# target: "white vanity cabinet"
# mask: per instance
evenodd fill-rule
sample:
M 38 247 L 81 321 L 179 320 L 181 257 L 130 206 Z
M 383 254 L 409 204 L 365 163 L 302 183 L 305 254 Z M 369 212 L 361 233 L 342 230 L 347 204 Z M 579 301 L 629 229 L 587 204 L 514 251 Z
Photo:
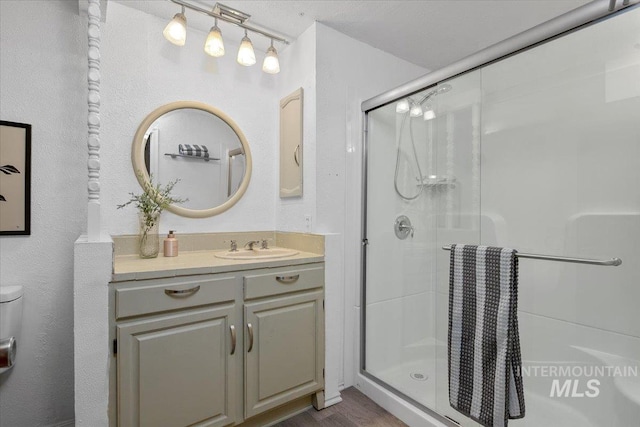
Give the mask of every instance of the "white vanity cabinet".
M 113 283 L 112 302 L 114 332 L 117 348 L 114 379 L 116 384 L 117 427 L 205 426 L 259 425 L 272 409 L 277 408 L 281 417 L 282 405 L 321 392 L 324 387 L 324 263 L 315 263 L 284 267 L 241 270 L 232 272 Z
M 197 425 L 214 427 L 231 425 L 235 421 L 237 400 L 233 398 L 237 385 L 238 365 L 236 328 L 241 327 L 236 308 L 235 292 L 238 282 L 234 276 L 222 275 L 188 278 L 166 279 L 120 284 L 115 292 L 117 351 L 117 383 L 118 427 L 148 427 Z
M 244 315 L 247 331 L 246 335 L 245 368 L 245 417 L 249 418 L 299 397 L 314 393 L 324 388 L 324 321 L 323 294 L 324 270 L 323 265 L 298 269 L 281 269 L 275 272 L 261 271 L 256 274 L 246 275 L 244 279 L 245 296 Z

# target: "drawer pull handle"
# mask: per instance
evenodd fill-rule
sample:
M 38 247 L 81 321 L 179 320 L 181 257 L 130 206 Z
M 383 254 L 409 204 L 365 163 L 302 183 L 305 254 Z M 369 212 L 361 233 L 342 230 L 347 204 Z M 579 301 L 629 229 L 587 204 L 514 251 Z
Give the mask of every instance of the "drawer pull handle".
M 276 276 L 276 280 L 281 283 L 293 283 L 298 280 L 300 275 L 298 274 L 294 275 L 288 276 Z
M 253 327 L 251 323 L 248 323 L 247 326 L 249 337 L 249 347 L 247 351 L 248 353 L 252 351 L 253 345 L 254 340 Z
M 235 327 L 234 325 L 230 325 L 231 343 L 231 350 L 230 355 L 232 355 L 235 353 L 236 347 L 236 332 Z
M 190 296 L 194 294 L 200 290 L 200 285 L 187 289 L 181 290 L 165 289 L 164 291 L 166 295 L 173 297 L 186 297 Z

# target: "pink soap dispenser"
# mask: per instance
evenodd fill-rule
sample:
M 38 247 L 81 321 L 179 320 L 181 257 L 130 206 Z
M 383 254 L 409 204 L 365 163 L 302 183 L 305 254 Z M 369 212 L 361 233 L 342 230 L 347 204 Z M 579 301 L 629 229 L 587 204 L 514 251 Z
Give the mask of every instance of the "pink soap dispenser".
M 168 235 L 164 242 L 164 257 L 173 257 L 178 256 L 178 241 L 174 234 L 175 232 L 174 230 L 170 230 Z

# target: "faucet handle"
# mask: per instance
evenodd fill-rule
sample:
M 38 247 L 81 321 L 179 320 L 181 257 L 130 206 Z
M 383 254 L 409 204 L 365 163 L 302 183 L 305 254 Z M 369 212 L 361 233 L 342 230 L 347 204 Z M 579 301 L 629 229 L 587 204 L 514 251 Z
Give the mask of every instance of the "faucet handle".
M 261 242 L 261 249 L 268 249 L 268 241 L 272 239 L 262 239 Z
M 237 246 L 237 241 L 235 240 L 230 240 L 230 252 L 234 252 L 238 251 Z

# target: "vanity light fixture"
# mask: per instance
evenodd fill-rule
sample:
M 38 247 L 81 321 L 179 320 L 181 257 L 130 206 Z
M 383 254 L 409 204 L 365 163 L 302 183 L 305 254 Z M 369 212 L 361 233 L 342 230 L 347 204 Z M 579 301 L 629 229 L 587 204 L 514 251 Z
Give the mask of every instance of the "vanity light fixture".
M 242 39 L 240 47 L 238 51 L 237 58 L 237 62 L 242 65 L 247 66 L 255 65 L 256 61 L 255 54 L 252 43 L 248 36 L 246 28 L 245 30 L 245 34 Z
M 423 111 L 421 106 L 418 103 L 412 102 L 410 110 L 410 116 L 413 117 L 419 117 L 423 115 Z
M 436 119 L 436 115 L 433 109 L 429 106 L 427 106 L 427 110 L 424 113 L 423 118 L 425 121 L 434 119 L 435 117 Z
M 219 19 L 215 18 L 215 24 L 211 29 L 208 35 L 207 39 L 205 43 L 204 49 L 206 53 L 214 57 L 222 57 L 225 53 L 224 43 L 222 37 L 221 32 L 218 26 L 218 20 Z
M 267 49 L 262 68 L 265 73 L 275 74 L 280 71 L 278 55 L 273 43 L 277 41 L 285 44 L 289 44 L 288 40 L 246 23 L 251 16 L 243 12 L 218 3 L 215 4 L 212 10 L 208 10 L 184 0 L 167 0 L 181 6 L 182 11 L 176 14 L 169 24 L 164 28 L 163 35 L 168 41 L 182 47 L 186 41 L 186 23 L 185 8 L 207 15 L 215 19 L 215 24 L 210 30 L 204 45 L 204 51 L 214 57 L 222 57 L 225 53 L 221 30 L 218 26 L 218 20 L 237 26 L 245 30 L 237 56 L 237 63 L 246 66 L 250 66 L 256 64 L 256 58 L 252 43 L 248 35 L 249 32 L 261 35 L 271 40 L 271 46 Z
M 262 70 L 267 73 L 272 74 L 276 74 L 280 72 L 279 60 L 276 49 L 273 45 L 273 40 L 271 40 L 271 44 L 266 53 L 263 63 Z
M 170 42 L 176 45 L 181 46 L 185 45 L 186 39 L 186 24 L 187 22 L 185 14 L 185 6 L 182 6 L 181 12 L 174 15 L 173 19 L 169 22 L 163 31 L 164 37 Z
M 403 114 L 409 111 L 410 107 L 408 99 L 403 99 L 397 103 L 396 106 L 396 113 Z

